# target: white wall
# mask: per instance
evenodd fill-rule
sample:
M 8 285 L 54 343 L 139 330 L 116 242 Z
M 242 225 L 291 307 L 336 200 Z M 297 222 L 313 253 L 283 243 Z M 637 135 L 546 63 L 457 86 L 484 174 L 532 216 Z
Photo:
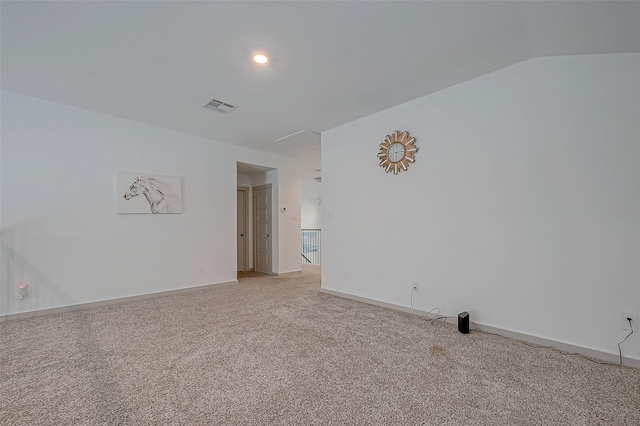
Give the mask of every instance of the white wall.
M 322 225 L 321 205 L 317 201 L 321 199 L 320 195 L 314 192 L 307 192 L 303 191 L 301 201 L 301 228 L 315 228 L 320 229 Z M 319 186 L 321 184 L 317 183 L 315 184 Z
M 614 354 L 618 343 L 626 334 L 620 327 L 620 311 L 640 313 L 640 54 L 604 55 L 541 58 L 530 60 L 322 133 L 323 188 L 323 288 L 408 307 L 412 280 L 421 283 L 414 303 L 423 311 L 439 306 L 447 316 L 468 310 L 472 320 L 483 324 Z M 395 129 L 410 131 L 417 139 L 416 163 L 400 175 L 385 174 L 377 160 L 378 144 Z M 627 357 L 640 359 L 640 333 L 636 333 L 622 347 Z
M 2 259 L 0 298 L 0 314 L 3 315 L 236 280 L 236 161 L 278 168 L 274 181 L 278 203 L 300 210 L 299 166 L 289 159 L 22 95 L 2 91 L 1 219 Z M 117 215 L 115 208 L 115 175 L 117 171 L 183 176 L 184 213 L 175 215 Z M 274 224 L 274 233 L 279 236 L 273 271 L 279 273 L 300 270 L 299 222 L 282 220 Z M 21 301 L 17 300 L 17 284 L 24 279 L 29 285 L 29 296 Z M 199 266 L 205 267 L 202 275 L 196 274 Z
M 252 185 L 251 177 L 250 175 L 242 174 L 238 173 L 240 174 L 237 174 L 237 185 L 240 186 L 245 187 L 249 187 L 249 189 Z
M 322 184 L 315 179 L 322 178 L 321 165 L 321 147 L 316 149 L 310 150 L 306 153 L 309 157 L 301 162 L 304 172 L 301 179 L 301 228 L 321 228 L 322 222 L 321 208 L 319 207 L 317 201 L 322 197 Z

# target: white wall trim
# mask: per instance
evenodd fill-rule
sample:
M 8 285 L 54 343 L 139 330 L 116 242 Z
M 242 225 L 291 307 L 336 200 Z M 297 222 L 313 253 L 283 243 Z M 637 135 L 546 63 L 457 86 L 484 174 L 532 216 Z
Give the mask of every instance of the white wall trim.
M 275 276 L 284 277 L 290 276 L 301 273 L 302 271 L 302 269 L 298 270 L 295 270 L 284 272 L 272 274 Z
M 20 320 L 48 315 L 88 309 L 134 301 L 150 299 L 160 297 L 196 292 L 229 285 L 238 284 L 237 280 L 225 282 L 206 284 L 197 286 L 138 295 L 119 298 L 93 302 L 83 303 L 45 309 L 5 315 L 0 315 L 0 323 L 7 321 Z
M 543 346 L 549 346 L 564 352 L 575 353 L 598 360 L 612 363 L 617 365 L 620 359 L 618 354 L 605 352 L 539 337 L 478 323 L 471 319 L 479 331 L 496 334 L 506 338 L 512 338 L 526 342 L 534 345 Z M 427 314 L 427 311 L 416 309 L 413 310 L 409 307 L 389 303 L 337 291 L 326 289 L 320 289 L 321 293 L 344 298 L 381 307 L 400 311 L 411 314 L 415 313 L 423 316 Z M 636 368 L 640 368 L 640 359 L 631 358 L 623 355 L 623 365 Z M 446 323 L 457 324 L 457 317 L 447 317 Z

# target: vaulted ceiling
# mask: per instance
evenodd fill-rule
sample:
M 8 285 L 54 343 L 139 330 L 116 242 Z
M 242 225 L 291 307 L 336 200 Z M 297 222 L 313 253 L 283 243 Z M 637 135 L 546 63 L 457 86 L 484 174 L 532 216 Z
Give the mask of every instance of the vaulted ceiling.
M 640 52 L 640 2 L 372 2 L 364 1 L 342 2 L 184 2 L 15 2 L 1 2 L 1 85 L 6 89 L 225 142 L 306 160 L 319 157 L 318 150 L 292 140 L 276 141 L 281 137 L 305 129 L 316 133 L 536 56 L 630 52 Z M 201 107 L 212 97 L 239 107 L 227 116 Z M 256 66 L 251 60 L 253 51 L 266 50 L 272 61 L 266 66 Z

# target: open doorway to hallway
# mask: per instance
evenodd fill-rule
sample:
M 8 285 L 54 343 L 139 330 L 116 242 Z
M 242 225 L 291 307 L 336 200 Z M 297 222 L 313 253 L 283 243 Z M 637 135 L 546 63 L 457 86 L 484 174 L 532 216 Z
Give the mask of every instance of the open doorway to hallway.
M 303 264 L 321 265 L 322 219 L 321 174 L 321 169 L 314 169 L 313 173 L 309 172 L 305 174 L 301 183 L 301 243 L 302 251 L 301 255 Z
M 248 163 L 237 162 L 237 273 L 261 272 L 268 274 L 272 274 L 274 270 L 273 259 L 273 254 L 277 249 L 277 239 L 273 238 L 273 211 L 272 192 L 277 186 L 277 169 Z

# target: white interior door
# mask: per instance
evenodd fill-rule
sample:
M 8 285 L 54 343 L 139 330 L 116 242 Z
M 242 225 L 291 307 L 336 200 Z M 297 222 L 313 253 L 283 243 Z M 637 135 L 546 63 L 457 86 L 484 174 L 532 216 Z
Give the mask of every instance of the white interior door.
M 272 241 L 271 234 L 272 230 L 271 197 L 271 184 L 261 186 L 254 187 L 253 191 L 254 195 L 253 206 L 254 204 L 254 246 L 255 244 L 254 265 L 255 271 L 272 274 Z

